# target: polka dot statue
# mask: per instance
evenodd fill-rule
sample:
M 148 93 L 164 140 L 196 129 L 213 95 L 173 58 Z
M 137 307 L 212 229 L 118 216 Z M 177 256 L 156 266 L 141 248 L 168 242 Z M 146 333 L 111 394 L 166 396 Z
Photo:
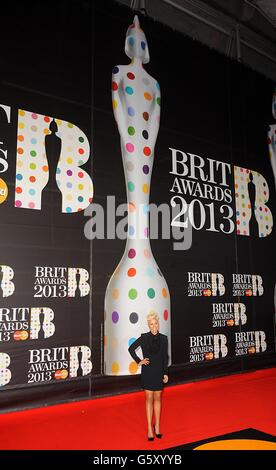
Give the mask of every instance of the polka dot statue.
M 268 133 L 268 139 L 269 151 L 270 159 L 274 175 L 275 181 L 275 187 L 276 185 L 276 124 L 273 124 L 269 126 Z M 272 114 L 275 120 L 276 118 L 276 89 L 275 91 L 272 100 Z
M 121 138 L 121 149 L 125 175 L 128 205 L 128 236 L 124 254 L 108 284 L 105 297 L 105 374 L 110 375 L 126 375 L 140 373 L 137 364 L 132 359 L 128 352 L 128 347 L 144 332 L 148 330 L 146 316 L 151 312 L 156 312 L 160 320 L 160 332 L 168 336 L 170 359 L 170 296 L 167 284 L 152 254 L 149 236 L 149 202 L 150 182 L 154 156 L 154 147 L 158 133 L 160 116 L 160 88 L 158 82 L 145 71 L 143 64 L 149 62 L 149 53 L 146 38 L 139 24 L 138 16 L 135 16 L 133 24 L 128 28 L 125 44 L 125 53 L 131 60 L 130 65 L 118 66 L 114 67 L 112 78 L 112 98 L 114 114 Z
M 273 124 L 269 126 L 268 131 L 268 140 L 269 154 L 273 172 L 274 176 L 275 186 L 276 188 L 276 124 Z M 274 119 L 276 119 L 276 89 L 275 89 L 272 100 L 272 114 Z M 275 335 L 276 333 L 276 284 L 275 282 L 274 291 L 274 311 L 275 319 L 274 323 L 275 327 Z

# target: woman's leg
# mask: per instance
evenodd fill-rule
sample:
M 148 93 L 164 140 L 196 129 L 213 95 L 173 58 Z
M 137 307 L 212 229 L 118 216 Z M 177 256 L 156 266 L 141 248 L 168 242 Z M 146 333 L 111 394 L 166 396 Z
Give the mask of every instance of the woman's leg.
M 155 391 L 153 392 L 154 396 L 153 398 L 154 402 L 154 405 L 153 403 L 154 409 L 155 427 L 155 431 L 158 435 L 160 432 L 160 425 L 161 407 L 161 403 L 162 391 Z
M 152 425 L 153 409 L 153 398 L 154 392 L 149 390 L 145 390 L 146 398 L 146 413 L 148 429 L 148 437 L 153 437 Z

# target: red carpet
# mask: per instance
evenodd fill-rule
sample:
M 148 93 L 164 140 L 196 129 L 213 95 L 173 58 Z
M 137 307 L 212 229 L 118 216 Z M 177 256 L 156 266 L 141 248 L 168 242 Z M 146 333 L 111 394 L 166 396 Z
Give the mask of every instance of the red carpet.
M 234 375 L 165 388 L 163 399 L 162 430 L 164 438 L 151 443 L 146 440 L 146 422 L 144 406 L 144 392 L 140 392 L 117 396 L 48 407 L 0 415 L 0 450 L 39 449 L 89 449 L 93 450 L 164 449 L 248 428 L 253 428 L 276 436 L 276 367 L 254 372 Z

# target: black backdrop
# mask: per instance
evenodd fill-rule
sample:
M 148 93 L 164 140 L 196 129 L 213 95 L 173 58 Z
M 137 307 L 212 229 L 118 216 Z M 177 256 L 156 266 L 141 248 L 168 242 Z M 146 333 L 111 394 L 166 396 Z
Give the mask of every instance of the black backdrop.
M 8 170 L 0 176 L 8 184 L 9 196 L 1 206 L 1 265 L 13 267 L 16 290 L 12 296 L 0 298 L 1 308 L 48 307 L 54 310 L 55 332 L 50 338 L 19 340 L 0 341 L 0 353 L 10 356 L 11 380 L 0 388 L 2 410 L 129 391 L 139 387 L 139 377 L 106 377 L 103 373 L 103 344 L 104 296 L 108 281 L 123 253 L 125 242 L 121 240 L 87 240 L 84 235 L 84 227 L 88 219 L 83 213 L 61 214 L 59 192 L 56 188 L 45 187 L 41 211 L 14 208 L 17 125 L 17 109 L 24 109 L 72 122 L 84 131 L 90 142 L 91 158 L 82 168 L 93 177 L 95 202 L 106 206 L 107 195 L 116 195 L 116 205 L 126 201 L 125 184 L 121 159 L 119 138 L 111 107 L 111 73 L 114 65 L 129 63 L 124 51 L 125 32 L 133 19 L 133 12 L 111 1 L 50 1 L 44 6 L 31 0 L 14 6 L 12 1 L 6 11 L 1 34 L 1 43 L 6 44 L 1 59 L 2 76 L 0 90 L 1 104 L 11 106 L 11 123 L 8 124 L 2 111 L 0 125 L 3 148 L 8 150 Z M 261 239 L 251 221 L 250 236 L 237 235 L 236 228 L 228 234 L 206 230 L 208 218 L 202 230 L 193 230 L 192 247 L 187 251 L 174 251 L 172 239 L 151 241 L 153 253 L 169 285 L 172 304 L 172 365 L 170 369 L 171 384 L 180 382 L 268 366 L 275 363 L 274 325 L 275 245 L 275 231 Z M 154 204 L 170 203 L 174 181 L 171 148 L 198 155 L 207 163 L 207 158 L 231 164 L 231 173 L 226 176 L 233 200 L 227 204 L 233 209 L 232 221 L 235 225 L 234 165 L 260 173 L 267 181 L 270 193 L 267 205 L 275 217 L 275 189 L 267 150 L 267 128 L 271 120 L 271 100 L 274 88 L 271 81 L 249 69 L 143 16 L 140 23 L 148 39 L 151 60 L 145 69 L 160 82 L 162 99 L 160 128 L 156 145 L 150 199 Z M 37 299 L 34 295 L 35 266 L 61 267 L 70 268 L 83 268 L 89 272 L 90 293 L 82 297 L 49 298 Z M 72 360 L 65 350 L 67 364 L 61 365 L 47 357 L 53 368 L 48 383 L 43 375 L 37 375 L 35 383 L 28 383 L 31 350 L 70 348 L 81 346 L 91 349 L 93 370 L 84 376 L 57 378 L 55 370 L 69 370 Z M 198 285 L 197 294 L 189 296 L 189 273 L 219 273 L 224 276 L 225 294 L 221 296 L 203 295 Z M 223 323 L 214 326 L 214 304 L 230 304 L 241 302 L 246 306 L 247 323 L 229 326 Z M 233 295 L 232 274 L 261 275 L 264 288 L 264 295 Z M 219 345 L 227 338 L 227 356 L 210 359 L 204 348 L 198 350 L 195 362 L 191 362 L 191 344 L 207 341 L 214 354 L 214 335 L 219 335 Z M 263 331 L 267 347 L 249 355 L 248 348 L 256 347 L 256 335 L 247 337 L 252 342 L 245 347 L 246 353 L 238 355 L 236 348 L 237 333 Z M 220 203 L 214 202 L 216 227 L 221 223 Z M 198 202 L 195 206 L 195 220 L 200 223 Z M 183 195 L 188 204 L 196 197 Z M 204 206 L 213 201 L 198 198 Z

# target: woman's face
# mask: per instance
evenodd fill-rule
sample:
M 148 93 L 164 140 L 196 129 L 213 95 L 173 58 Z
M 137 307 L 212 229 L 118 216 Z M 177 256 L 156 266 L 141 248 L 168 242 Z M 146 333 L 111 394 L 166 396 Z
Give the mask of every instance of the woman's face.
M 153 318 L 148 321 L 148 325 L 151 333 L 155 335 L 158 333 L 159 328 L 159 324 L 158 320 L 157 320 Z

